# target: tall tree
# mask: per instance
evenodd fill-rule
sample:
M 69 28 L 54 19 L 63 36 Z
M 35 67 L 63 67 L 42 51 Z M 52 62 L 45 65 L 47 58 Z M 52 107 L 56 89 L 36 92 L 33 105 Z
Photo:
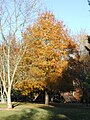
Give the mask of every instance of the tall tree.
M 76 73 L 77 78 L 80 82 L 82 89 L 82 90 L 85 89 L 85 85 L 83 84 L 87 83 L 87 79 L 90 74 L 90 56 L 88 50 L 86 48 L 90 49 L 89 48 L 89 43 L 87 34 L 85 32 L 81 32 L 80 35 L 79 33 L 75 39 L 77 41 L 78 47 L 78 55 L 79 55 L 77 59 L 77 63 L 75 64 L 74 68 L 77 68 L 72 70 L 74 70 L 77 71 L 73 73 Z
M 60 22 L 55 19 L 54 15 L 50 12 L 45 12 L 40 15 L 38 19 L 33 25 L 28 27 L 26 31 L 23 35 L 24 39 L 24 41 L 27 45 L 27 50 L 24 57 L 24 61 L 26 59 L 28 60 L 29 70 L 35 69 L 34 70 L 34 72 L 29 71 L 30 76 L 31 74 L 30 78 L 31 80 L 31 76 L 35 78 L 43 79 L 45 81 L 46 87 L 46 96 L 47 94 L 47 90 L 51 88 L 53 89 L 55 84 L 58 77 L 61 77 L 64 70 L 67 69 L 68 65 L 68 64 L 70 57 L 75 56 L 75 54 L 74 54 L 76 50 L 76 45 L 69 35 L 69 33 L 68 31 L 63 24 L 63 22 Z M 42 74 L 42 77 L 37 76 L 34 74 L 36 70 L 37 71 L 39 70 L 40 73 L 37 75 Z M 48 97 L 45 98 L 48 99 Z M 48 103 L 47 101 L 46 104 Z M 28 55 L 28 59 L 27 57 Z
M 0 0 L 0 40 L 1 38 L 0 42 L 1 46 L 0 51 L 0 79 L 2 83 L 4 92 L 5 92 L 7 99 L 7 106 L 8 108 L 12 108 L 11 101 L 11 90 L 13 83 L 16 71 L 19 63 L 25 51 L 26 47 L 23 45 L 22 40 L 22 33 L 25 29 L 25 28 L 28 24 L 29 23 L 33 21 L 31 20 L 35 18 L 33 17 L 32 19 L 32 15 L 36 14 L 36 13 L 38 9 L 39 4 L 38 0 L 11 0 L 13 1 L 7 0 Z

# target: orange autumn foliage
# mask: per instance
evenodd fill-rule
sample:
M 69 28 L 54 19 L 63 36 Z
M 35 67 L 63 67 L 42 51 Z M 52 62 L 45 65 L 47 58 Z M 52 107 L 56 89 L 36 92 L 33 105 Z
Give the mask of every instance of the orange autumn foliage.
M 45 89 L 45 85 L 43 81 L 35 81 L 26 80 L 22 81 L 18 83 L 17 82 L 14 86 L 15 90 L 19 90 L 22 94 L 23 95 L 25 96 L 29 94 L 28 93 L 34 92 L 43 91 Z
M 41 14 L 36 22 L 31 26 L 29 26 L 25 32 L 26 33 L 23 33 L 24 42 L 27 46 L 27 50 L 24 57 L 22 61 L 22 65 L 25 66 L 26 66 L 24 70 L 23 68 L 24 72 L 26 70 L 26 73 L 27 75 L 25 79 L 27 80 L 27 78 L 32 81 L 32 79 L 33 79 L 39 82 L 44 81 L 45 86 L 49 88 L 49 85 L 53 83 L 56 84 L 57 78 L 62 76 L 63 71 L 68 68 L 68 63 L 70 56 L 70 54 L 72 54 L 75 52 L 76 46 L 69 35 L 68 31 L 65 27 L 62 22 L 56 21 L 56 20 L 53 14 L 49 12 L 44 12 L 46 13 Z

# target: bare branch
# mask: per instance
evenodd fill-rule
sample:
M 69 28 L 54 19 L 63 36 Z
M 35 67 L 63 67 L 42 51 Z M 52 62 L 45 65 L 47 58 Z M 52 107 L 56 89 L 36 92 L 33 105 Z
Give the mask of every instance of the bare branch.
M 9 106 L 10 98 L 11 88 L 13 83 L 16 71 L 18 68 L 18 66 L 26 50 L 26 46 L 25 45 L 23 50 L 22 46 L 22 43 L 20 43 L 22 40 L 22 32 L 25 31 L 26 26 L 32 23 L 32 21 L 30 21 L 36 17 L 31 18 L 33 17 L 31 16 L 37 16 L 38 11 L 39 7 L 38 9 L 39 4 L 39 0 L 11 0 L 13 1 L 7 0 L 0 0 L 0 40 L 1 38 L 0 43 L 0 55 L 1 59 L 0 60 L 0 77 L 2 81 L 3 85 L 3 87 L 7 96 L 7 102 Z

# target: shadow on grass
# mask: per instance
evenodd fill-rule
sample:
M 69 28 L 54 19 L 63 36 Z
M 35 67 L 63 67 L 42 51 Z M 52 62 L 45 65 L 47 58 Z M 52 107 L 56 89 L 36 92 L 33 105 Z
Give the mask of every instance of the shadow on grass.
M 12 108 L 14 108 L 23 104 L 19 102 L 16 102 L 12 104 Z
M 26 109 L 22 111 L 22 112 L 18 114 L 14 114 L 2 119 L 3 120 L 72 120 L 70 119 L 66 116 L 63 114 L 59 114 L 59 112 L 54 110 L 54 109 L 47 107 L 41 107 L 43 108 L 38 108 Z
M 45 106 L 42 107 L 42 109 L 44 109 L 48 111 L 52 112 L 52 118 L 48 120 L 90 120 L 90 107 L 87 107 L 80 104 L 59 104 L 53 103 L 55 104 L 51 104 L 51 107 Z M 54 119 L 55 116 L 56 119 Z
M 34 120 L 33 117 L 35 113 L 36 113 L 38 112 L 34 109 L 27 109 L 25 110 L 21 111 L 23 112 L 19 111 L 21 113 L 17 114 L 14 114 L 9 116 L 5 118 L 2 119 L 5 120 Z
M 64 105 L 57 106 L 57 103 L 55 107 L 55 105 L 53 106 L 46 106 L 42 105 L 44 106 L 40 106 L 37 108 L 38 107 L 34 108 L 31 108 L 30 110 L 30 108 L 22 110 L 23 111 L 18 111 L 18 113 L 16 113 L 7 117 L 2 119 L 3 120 L 90 120 L 90 108 L 86 109 L 88 108 L 84 108 L 80 106 L 80 108 L 78 105 L 78 109 L 75 105 L 74 108 L 72 104 L 72 106 L 66 105 L 68 106 Z
M 1 119 L 4 120 L 72 120 L 70 119 L 65 115 L 63 114 L 58 114 L 57 112 L 53 113 L 54 112 L 49 112 L 43 113 L 41 109 L 41 112 L 34 109 L 31 110 L 23 111 L 23 113 L 19 115 L 15 114 L 13 115 L 9 115 L 11 116 Z
M 32 109 L 28 108 L 30 109 L 25 109 L 21 111 L 18 111 L 18 113 L 14 113 L 13 115 L 9 115 L 8 117 L 3 117 L 3 119 L 1 120 L 72 120 L 70 119 L 66 116 L 63 114 L 59 114 L 59 111 L 58 110 L 53 108 L 53 109 L 49 107 L 42 107 L 40 108 L 30 108 Z

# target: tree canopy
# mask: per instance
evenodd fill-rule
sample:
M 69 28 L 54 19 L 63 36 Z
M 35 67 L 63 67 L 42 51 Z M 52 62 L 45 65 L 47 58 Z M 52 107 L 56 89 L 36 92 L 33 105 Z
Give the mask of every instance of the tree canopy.
M 25 77 L 21 79 L 26 80 L 27 80 L 35 82 L 38 81 L 43 82 L 45 85 L 44 89 L 47 88 L 50 90 L 51 89 L 55 90 L 57 85 L 59 87 L 63 72 L 68 69 L 68 65 L 70 58 L 74 58 L 76 53 L 76 45 L 72 39 L 69 35 L 69 32 L 65 26 L 64 26 L 62 21 L 57 21 L 54 16 L 51 12 L 46 12 L 41 14 L 36 22 L 32 25 L 28 26 L 26 31 L 23 34 L 24 42 L 27 46 L 27 50 L 25 54 L 21 64 L 22 64 L 23 68 L 21 68 L 21 74 L 24 74 L 20 76 L 25 76 Z M 40 83 L 39 85 L 41 85 Z

